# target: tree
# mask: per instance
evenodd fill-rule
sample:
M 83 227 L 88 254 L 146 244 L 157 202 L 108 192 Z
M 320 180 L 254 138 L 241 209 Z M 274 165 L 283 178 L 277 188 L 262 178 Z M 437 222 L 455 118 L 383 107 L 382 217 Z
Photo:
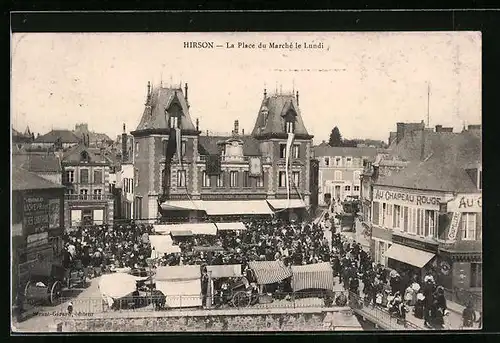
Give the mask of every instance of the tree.
M 328 144 L 333 147 L 338 147 L 342 146 L 342 137 L 339 130 L 337 126 L 335 126 L 331 132 Z

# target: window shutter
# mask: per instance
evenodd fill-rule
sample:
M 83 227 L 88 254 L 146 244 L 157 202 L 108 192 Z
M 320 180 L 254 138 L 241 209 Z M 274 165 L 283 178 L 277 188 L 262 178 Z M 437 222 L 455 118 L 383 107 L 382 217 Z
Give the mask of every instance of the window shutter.
M 373 217 L 373 223 L 377 225 L 379 225 L 379 202 L 373 202 L 372 206 L 373 214 L 372 219 Z

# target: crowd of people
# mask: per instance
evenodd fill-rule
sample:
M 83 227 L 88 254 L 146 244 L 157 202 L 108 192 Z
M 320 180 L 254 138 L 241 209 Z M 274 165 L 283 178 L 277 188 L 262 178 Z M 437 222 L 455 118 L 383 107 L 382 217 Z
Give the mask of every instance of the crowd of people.
M 359 299 L 362 305 L 382 308 L 405 322 L 407 312 L 412 310 L 415 317 L 423 319 L 426 327 L 439 329 L 444 327 L 444 318 L 448 312 L 443 287 L 436 283 L 436 276 L 429 273 L 422 278 L 419 272 L 408 270 L 394 271 L 374 262 L 371 257 L 357 242 L 347 239 L 332 229 L 331 243 L 325 236 L 325 225 L 308 222 L 292 222 L 275 219 L 262 219 L 243 222 L 247 229 L 240 231 L 222 231 L 216 236 L 192 236 L 173 239 L 180 248 L 180 253 L 165 254 L 156 261 L 158 265 L 208 265 L 241 264 L 243 276 L 248 274 L 248 261 L 281 261 L 287 266 L 330 262 L 334 275 L 338 277 L 344 288 L 352 294 L 349 300 Z M 85 267 L 117 269 L 122 268 L 146 268 L 152 249 L 148 236 L 154 234 L 153 225 L 132 224 L 99 225 L 89 226 L 66 232 L 64 238 L 65 246 L 63 263 L 68 267 L 78 260 Z M 464 311 L 464 317 L 475 315 L 473 310 Z M 340 299 L 340 304 L 348 299 Z
M 153 229 L 152 225 L 148 225 L 129 223 L 131 224 L 99 225 L 94 225 L 76 228 L 65 232 L 63 238 L 64 245 L 63 256 L 63 266 L 68 269 L 72 268 L 77 261 L 84 268 L 105 269 L 126 268 L 143 268 L 147 266 L 146 259 L 150 257 L 151 253 L 151 248 L 149 240 L 149 234 L 151 234 Z

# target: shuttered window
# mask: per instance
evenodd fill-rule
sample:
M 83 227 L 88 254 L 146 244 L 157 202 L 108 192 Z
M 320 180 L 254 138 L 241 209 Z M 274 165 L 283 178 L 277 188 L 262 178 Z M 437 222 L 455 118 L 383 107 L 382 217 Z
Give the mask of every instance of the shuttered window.
M 378 225 L 379 225 L 379 202 L 373 202 L 372 205 L 372 209 L 373 213 L 372 214 L 373 224 Z

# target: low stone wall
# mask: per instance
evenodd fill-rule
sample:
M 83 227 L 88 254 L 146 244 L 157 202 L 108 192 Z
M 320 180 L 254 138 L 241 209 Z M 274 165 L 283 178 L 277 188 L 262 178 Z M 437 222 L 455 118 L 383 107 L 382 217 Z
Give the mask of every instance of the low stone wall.
M 356 318 L 350 314 L 337 310 L 323 310 L 290 313 L 285 312 L 279 313 L 216 314 L 192 315 L 181 314 L 164 316 L 140 316 L 139 314 L 125 318 L 121 317 L 108 317 L 104 316 L 97 318 L 68 318 L 63 321 L 62 331 L 71 332 L 193 332 L 235 332 L 282 331 L 320 331 L 351 330 L 360 330 L 360 325 Z

